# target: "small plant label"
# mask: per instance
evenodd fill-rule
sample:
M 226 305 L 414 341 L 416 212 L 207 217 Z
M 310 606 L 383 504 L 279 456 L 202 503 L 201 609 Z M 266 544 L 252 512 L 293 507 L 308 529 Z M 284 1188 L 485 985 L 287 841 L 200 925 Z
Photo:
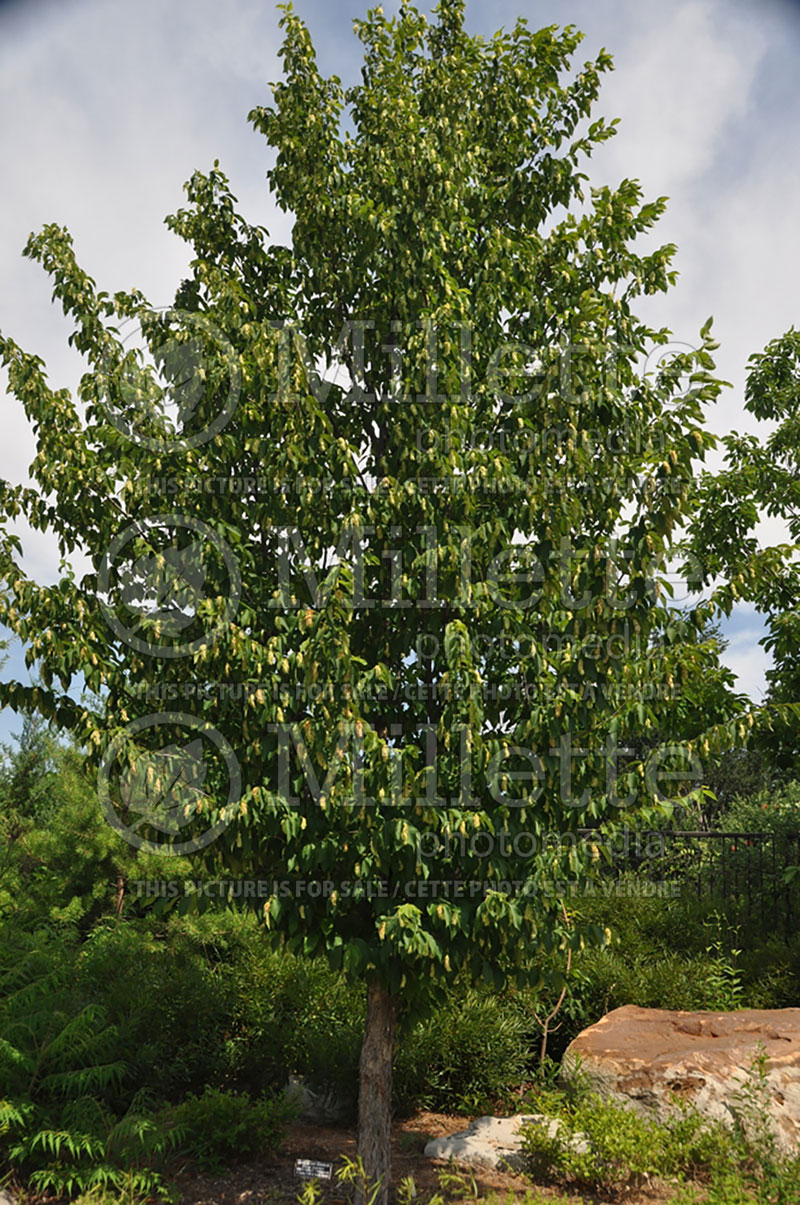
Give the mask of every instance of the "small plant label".
M 330 1180 L 332 1175 L 332 1164 L 308 1159 L 296 1159 L 294 1169 L 295 1175 L 305 1179 L 317 1179 Z

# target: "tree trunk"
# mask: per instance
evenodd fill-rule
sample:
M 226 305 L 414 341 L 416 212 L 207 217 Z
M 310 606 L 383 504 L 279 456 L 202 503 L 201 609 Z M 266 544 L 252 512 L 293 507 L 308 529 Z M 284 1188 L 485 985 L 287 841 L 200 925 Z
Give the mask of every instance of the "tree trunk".
M 125 891 L 125 879 L 123 875 L 118 875 L 116 884 L 115 907 L 115 914 L 118 918 L 122 915 Z
M 360 1080 L 358 1118 L 358 1149 L 365 1175 L 365 1184 L 358 1187 L 355 1205 L 369 1205 L 376 1182 L 381 1183 L 373 1205 L 387 1205 L 391 1180 L 391 1122 L 392 1062 L 398 1000 L 375 980 L 368 984 L 366 1024 L 360 1059 Z

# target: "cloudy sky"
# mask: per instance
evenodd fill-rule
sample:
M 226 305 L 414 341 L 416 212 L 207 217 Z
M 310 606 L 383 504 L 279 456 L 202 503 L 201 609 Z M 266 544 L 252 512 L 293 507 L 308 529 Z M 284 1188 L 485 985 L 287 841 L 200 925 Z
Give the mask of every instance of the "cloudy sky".
M 274 240 L 287 240 L 290 222 L 271 205 L 265 181 L 269 150 L 245 119 L 250 108 L 269 99 L 268 83 L 280 75 L 278 10 L 260 0 L 202 0 L 0 0 L 0 160 L 4 172 L 0 212 L 0 330 L 47 361 L 52 387 L 76 385 L 81 361 L 67 346 L 69 325 L 51 301 L 49 280 L 40 268 L 19 255 L 30 232 L 51 221 L 69 227 L 79 262 L 104 290 L 140 288 L 154 305 L 168 305 L 189 259 L 184 244 L 167 231 L 162 219 L 183 204 L 182 185 L 195 168 L 208 169 L 218 157 L 248 219 L 267 226 Z M 593 159 L 593 182 L 615 184 L 624 176 L 639 177 L 647 195 L 671 197 L 657 238 L 678 243 L 679 284 L 647 313 L 673 330 L 676 341 L 693 342 L 704 319 L 714 314 L 720 374 L 735 385 L 709 415 L 714 431 L 756 429 L 742 409 L 745 360 L 800 318 L 796 281 L 800 252 L 800 88 L 800 3 L 776 0 L 467 0 L 468 25 L 486 35 L 524 15 L 531 26 L 574 24 L 585 33 L 583 59 L 605 47 L 614 55 L 616 70 L 606 77 L 596 112 L 621 118 L 620 133 Z M 359 0 L 296 0 L 295 8 L 309 24 L 322 70 L 352 81 L 360 69 L 360 45 L 352 33 L 352 18 L 365 15 Z M 727 660 L 752 698 L 760 699 L 767 660 L 757 643 L 764 630 L 756 614 L 741 608 L 729 625 Z M 19 403 L 5 397 L 0 448 L 0 477 L 20 481 L 33 455 L 33 441 Z M 55 542 L 34 532 L 24 539 L 25 568 L 42 583 L 59 576 Z M 14 715 L 0 714 L 0 740 L 20 726 Z M 28 678 L 18 648 L 4 669 Z

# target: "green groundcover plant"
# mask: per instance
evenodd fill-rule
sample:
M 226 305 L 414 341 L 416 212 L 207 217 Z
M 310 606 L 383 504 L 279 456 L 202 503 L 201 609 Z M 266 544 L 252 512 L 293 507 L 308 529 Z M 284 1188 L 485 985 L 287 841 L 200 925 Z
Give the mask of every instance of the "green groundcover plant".
M 629 1106 L 592 1094 L 579 1071 L 567 1092 L 541 1094 L 534 1100 L 548 1118 L 558 1120 L 558 1129 L 552 1134 L 549 1126 L 531 1122 L 523 1126 L 523 1149 L 530 1160 L 528 1170 L 533 1177 L 565 1182 L 577 1189 L 605 1193 L 645 1187 L 655 1181 L 676 1186 L 671 1199 L 682 1205 L 695 1205 L 702 1200 L 717 1205 L 787 1205 L 796 1200 L 800 1154 L 780 1154 L 769 1123 L 770 1099 L 765 1077 L 765 1055 L 763 1051 L 752 1059 L 747 1080 L 733 1097 L 731 1127 L 710 1121 L 684 1101 L 677 1102 L 670 1118 L 661 1122 L 639 1115 Z

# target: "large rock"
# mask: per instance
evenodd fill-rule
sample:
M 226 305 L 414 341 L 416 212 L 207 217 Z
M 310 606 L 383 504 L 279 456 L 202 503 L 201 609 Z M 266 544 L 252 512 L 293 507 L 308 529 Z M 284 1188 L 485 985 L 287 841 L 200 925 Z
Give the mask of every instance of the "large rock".
M 758 1116 L 766 1118 L 778 1144 L 787 1154 L 796 1152 L 800 1138 L 800 1008 L 773 1010 L 741 1010 L 727 1013 L 670 1011 L 627 1006 L 614 1010 L 577 1036 L 567 1049 L 562 1060 L 562 1074 L 567 1081 L 574 1076 L 577 1063 L 591 1088 L 606 1097 L 616 1098 L 631 1105 L 638 1113 L 663 1120 L 674 1110 L 676 1100 L 686 1100 L 705 1116 L 731 1124 L 737 1116 L 750 1130 Z M 753 1079 L 750 1071 L 762 1043 L 764 1048 L 768 1108 L 759 1110 L 743 1108 L 742 1088 Z
M 518 1131 L 523 1121 L 547 1126 L 549 1135 L 553 1138 L 560 1128 L 559 1121 L 538 1115 L 518 1115 L 507 1118 L 486 1116 L 476 1119 L 464 1130 L 454 1134 L 429 1141 L 424 1149 L 425 1156 L 436 1159 L 453 1160 L 462 1164 L 495 1168 L 502 1165 L 515 1169 L 523 1169 L 527 1161 L 521 1152 L 522 1139 Z M 585 1141 L 579 1136 L 572 1141 L 581 1150 L 586 1150 Z

